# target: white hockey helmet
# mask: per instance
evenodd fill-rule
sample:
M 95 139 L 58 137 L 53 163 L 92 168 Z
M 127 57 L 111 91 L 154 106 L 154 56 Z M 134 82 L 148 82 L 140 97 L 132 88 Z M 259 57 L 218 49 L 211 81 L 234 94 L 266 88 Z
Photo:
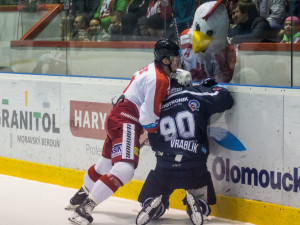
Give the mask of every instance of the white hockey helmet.
M 177 83 L 183 86 L 192 86 L 192 77 L 190 72 L 182 69 L 177 69 L 176 72 L 171 74 L 171 79 L 173 79 L 177 81 Z

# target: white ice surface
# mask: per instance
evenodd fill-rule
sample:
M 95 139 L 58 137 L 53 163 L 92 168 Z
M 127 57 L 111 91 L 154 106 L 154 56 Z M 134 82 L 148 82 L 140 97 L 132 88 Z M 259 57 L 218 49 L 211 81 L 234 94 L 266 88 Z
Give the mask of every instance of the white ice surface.
M 67 218 L 73 213 L 63 209 L 68 203 L 70 198 L 74 195 L 77 190 L 69 188 L 18 178 L 4 175 L 0 175 L 0 225 L 71 225 Z M 113 197 L 112 197 L 96 207 L 92 215 L 94 218 L 92 225 L 134 225 L 136 216 L 140 208 L 139 202 Z M 156 224 L 167 225 L 171 224 L 186 225 L 192 225 L 185 211 L 180 210 L 170 209 L 158 220 L 149 222 L 149 224 Z M 204 224 L 211 225 L 232 225 L 236 224 L 243 225 L 249 224 L 236 221 L 232 221 L 214 217 L 210 217 Z

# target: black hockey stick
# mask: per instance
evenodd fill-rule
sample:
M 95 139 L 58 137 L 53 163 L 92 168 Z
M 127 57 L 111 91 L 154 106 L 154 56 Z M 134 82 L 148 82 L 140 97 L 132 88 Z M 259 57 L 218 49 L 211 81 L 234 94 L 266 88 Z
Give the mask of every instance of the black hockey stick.
M 140 149 L 145 146 L 149 139 L 148 140 L 148 136 L 140 145 Z
M 174 21 L 174 27 L 176 35 L 177 41 L 177 43 L 180 47 L 181 45 L 180 36 L 178 35 L 180 35 L 178 31 L 177 20 L 176 22 L 175 14 L 173 8 L 172 0 L 167 0 L 170 1 L 171 8 L 172 12 L 172 16 Z

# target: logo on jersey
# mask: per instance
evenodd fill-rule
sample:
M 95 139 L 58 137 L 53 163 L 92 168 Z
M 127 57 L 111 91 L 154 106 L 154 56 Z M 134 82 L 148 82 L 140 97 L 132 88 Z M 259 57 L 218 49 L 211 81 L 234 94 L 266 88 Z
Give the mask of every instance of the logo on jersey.
M 196 100 L 190 100 L 189 102 L 189 106 L 192 111 L 196 111 L 194 110 L 199 111 L 200 105 L 200 103 Z
M 207 151 L 205 147 L 201 147 L 201 151 L 205 154 L 207 154 Z
M 122 144 L 120 143 L 116 144 L 115 144 L 112 149 L 112 158 L 114 158 L 122 154 Z
M 122 144 L 124 148 L 124 151 L 122 151 L 122 158 L 125 159 L 134 159 L 134 140 L 135 130 L 135 126 L 134 124 L 124 123 L 123 126 L 123 140 Z

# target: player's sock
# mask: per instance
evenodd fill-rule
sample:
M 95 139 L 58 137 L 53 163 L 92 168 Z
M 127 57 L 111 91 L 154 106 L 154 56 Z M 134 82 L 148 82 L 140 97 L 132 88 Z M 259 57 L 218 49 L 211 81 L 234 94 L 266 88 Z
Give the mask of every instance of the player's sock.
M 68 219 L 69 221 L 79 225 L 86 225 L 93 222 L 93 218 L 91 215 L 92 212 L 95 207 L 96 207 L 97 203 L 90 197 L 89 197 L 85 199 L 84 202 L 79 205 L 75 210 L 74 214 Z
M 83 185 L 70 200 L 70 201 L 69 205 L 64 208 L 67 210 L 72 210 L 78 207 L 88 196 L 88 191 Z
M 143 225 L 147 224 L 157 213 L 159 209 L 160 212 L 160 208 L 162 200 L 162 195 L 161 195 L 157 197 L 156 197 L 150 201 L 148 203 L 144 204 L 142 209 L 137 216 L 136 221 L 136 225 Z

